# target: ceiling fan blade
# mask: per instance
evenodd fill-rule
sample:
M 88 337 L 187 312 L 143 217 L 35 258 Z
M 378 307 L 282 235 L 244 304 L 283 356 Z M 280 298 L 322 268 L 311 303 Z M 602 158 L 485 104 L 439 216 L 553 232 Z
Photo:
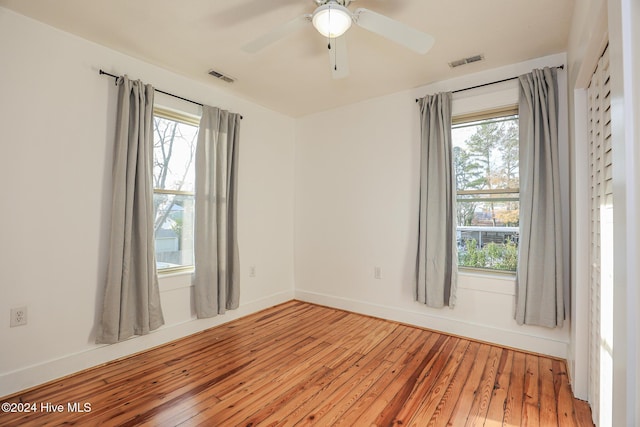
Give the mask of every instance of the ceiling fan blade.
M 343 36 L 330 40 L 331 49 L 328 49 L 332 73 L 332 77 L 335 79 L 341 79 L 347 77 L 349 73 L 348 62 L 348 56 L 346 38 L 344 34 Z
M 241 49 L 248 53 L 256 53 L 275 42 L 296 31 L 311 22 L 311 15 L 307 14 L 296 18 L 274 29 L 262 36 L 244 45 Z
M 401 10 L 406 7 L 407 0 L 351 0 L 350 4 L 354 6 L 361 6 L 365 8 L 370 8 L 375 10 L 380 13 L 387 14 L 395 12 Z
M 357 8 L 354 13 L 354 22 L 361 27 L 406 47 L 420 54 L 424 54 L 433 46 L 435 39 L 430 35 L 417 30 L 399 22 L 380 14 L 364 8 Z
M 251 19 L 258 18 L 265 14 L 290 6 L 297 0 L 270 0 L 267 2 L 263 0 L 246 0 L 243 2 L 226 2 L 234 4 L 228 6 L 224 9 L 216 13 L 213 17 L 215 24 L 219 26 L 230 26 L 237 25 Z

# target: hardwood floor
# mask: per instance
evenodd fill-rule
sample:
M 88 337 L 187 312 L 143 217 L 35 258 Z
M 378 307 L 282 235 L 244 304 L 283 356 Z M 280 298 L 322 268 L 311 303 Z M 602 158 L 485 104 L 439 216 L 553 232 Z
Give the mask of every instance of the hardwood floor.
M 142 353 L 70 376 L 0 400 L 6 402 L 29 404 L 30 413 L 0 413 L 0 426 L 50 425 L 239 426 L 303 425 L 388 426 L 394 425 L 433 426 L 519 426 L 573 426 L 592 425 L 588 404 L 573 398 L 563 361 L 449 336 L 405 325 L 296 301 L 292 301 Z

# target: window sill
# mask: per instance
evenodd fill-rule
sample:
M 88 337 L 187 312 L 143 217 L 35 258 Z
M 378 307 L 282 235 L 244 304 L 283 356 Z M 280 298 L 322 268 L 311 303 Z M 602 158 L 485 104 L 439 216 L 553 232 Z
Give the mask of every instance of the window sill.
M 158 271 L 158 277 L 161 278 L 180 276 L 193 274 L 195 268 L 191 267 L 185 267 L 187 268 L 172 269 L 168 269 L 164 271 Z
M 508 280 L 511 279 L 515 279 L 516 272 L 512 271 L 500 270 L 495 270 L 479 268 L 467 267 L 458 267 L 459 274 L 476 276 L 489 277 Z
M 192 286 L 191 279 L 194 270 L 192 268 L 176 271 L 158 272 L 159 286 L 161 292 L 171 291 L 178 289 L 188 288 Z
M 508 295 L 515 295 L 515 273 L 503 272 L 492 272 L 480 270 L 466 269 L 458 271 L 458 288 L 476 291 L 485 292 Z

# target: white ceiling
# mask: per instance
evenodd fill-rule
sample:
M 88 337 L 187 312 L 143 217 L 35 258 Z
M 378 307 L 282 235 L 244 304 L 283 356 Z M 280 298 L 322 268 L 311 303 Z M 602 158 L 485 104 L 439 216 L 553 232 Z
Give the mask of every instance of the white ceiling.
M 573 8 L 574 0 L 355 0 L 349 8 L 363 7 L 381 13 L 435 37 L 436 43 L 426 55 L 420 55 L 354 25 L 347 33 L 350 74 L 346 79 L 332 80 L 327 51 L 327 41 L 310 25 L 255 54 L 249 54 L 240 49 L 243 45 L 285 22 L 314 10 L 316 2 L 309 0 L 0 0 L 0 5 L 82 37 L 189 77 L 232 92 L 239 96 L 293 117 L 297 117 L 378 96 L 421 86 L 438 81 L 565 51 Z M 452 60 L 484 53 L 485 61 L 451 69 L 448 65 Z M 206 73 L 212 68 L 238 79 L 231 84 L 217 80 Z

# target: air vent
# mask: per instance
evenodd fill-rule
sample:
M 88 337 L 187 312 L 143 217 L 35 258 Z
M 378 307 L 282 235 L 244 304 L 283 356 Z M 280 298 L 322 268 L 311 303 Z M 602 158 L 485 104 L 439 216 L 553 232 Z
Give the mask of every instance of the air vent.
M 223 74 L 215 70 L 212 69 L 207 72 L 212 76 L 215 77 L 228 83 L 232 83 L 236 80 L 235 79 L 229 76 Z
M 452 68 L 458 67 L 462 65 L 468 64 L 484 60 L 484 55 L 480 54 L 478 55 L 477 55 L 461 59 L 450 62 L 449 65 Z

